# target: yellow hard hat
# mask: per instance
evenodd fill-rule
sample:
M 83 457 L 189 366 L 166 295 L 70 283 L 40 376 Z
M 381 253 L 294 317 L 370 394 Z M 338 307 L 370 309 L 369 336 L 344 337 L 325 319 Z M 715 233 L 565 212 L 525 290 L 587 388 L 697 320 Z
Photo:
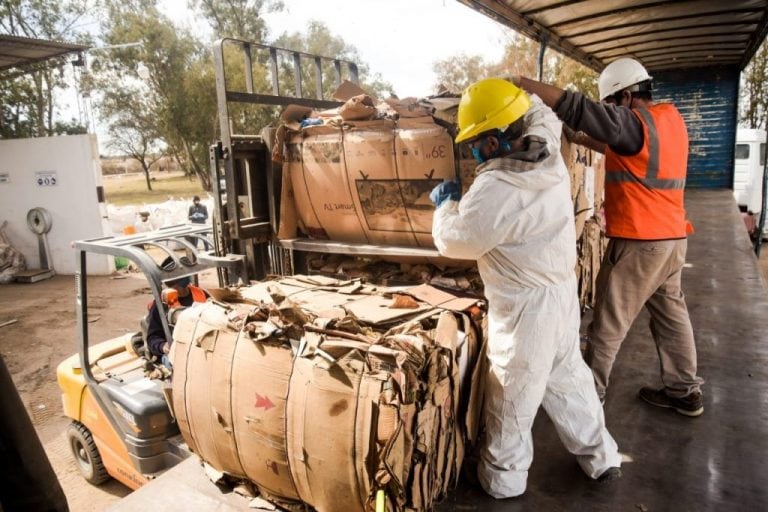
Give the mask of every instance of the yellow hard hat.
M 507 80 L 496 78 L 487 78 L 474 83 L 464 90 L 458 108 L 458 118 L 459 132 L 455 140 L 456 144 L 471 139 L 489 130 L 505 128 L 523 116 L 531 106 L 531 100 L 525 92 Z

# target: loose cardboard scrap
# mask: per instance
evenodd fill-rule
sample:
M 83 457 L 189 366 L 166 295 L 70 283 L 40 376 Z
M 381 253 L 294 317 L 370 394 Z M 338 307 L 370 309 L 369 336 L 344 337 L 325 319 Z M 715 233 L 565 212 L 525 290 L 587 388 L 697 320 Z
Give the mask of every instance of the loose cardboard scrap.
M 482 327 L 466 313 L 446 311 L 409 294 L 406 299 L 417 304 L 417 308 L 390 309 L 392 297 L 364 284 L 356 294 L 341 293 L 349 284 L 307 275 L 257 285 L 262 291 L 241 290 L 241 297 L 265 297 L 261 303 L 205 304 L 203 312 L 181 318 L 173 398 L 180 428 L 190 447 L 213 469 L 230 478 L 253 482 L 263 498 L 282 506 L 302 503 L 320 512 L 372 511 L 378 491 L 384 491 L 389 511 L 430 510 L 455 485 L 467 443 L 475 443 L 476 434 L 468 435 L 467 426 L 478 424 L 481 395 L 474 389 L 481 346 L 475 340 Z M 351 313 L 342 319 L 317 316 L 319 292 L 353 298 L 343 306 Z M 217 319 L 216 342 L 210 351 L 195 343 L 200 331 L 206 332 L 212 323 Z M 383 316 L 370 310 L 384 310 Z
M 377 112 L 372 98 L 366 94 L 361 94 L 348 99 L 339 109 L 339 113 L 342 119 L 346 121 L 356 121 L 373 119 Z
M 459 293 L 468 293 L 482 298 L 484 286 L 474 261 L 470 266 L 445 266 L 429 262 L 406 262 L 386 261 L 373 257 L 358 257 L 335 254 L 307 253 L 307 262 L 309 269 L 313 272 L 331 276 L 341 279 L 356 279 L 385 286 L 412 286 L 427 283 Z M 446 260 L 456 265 L 457 260 Z

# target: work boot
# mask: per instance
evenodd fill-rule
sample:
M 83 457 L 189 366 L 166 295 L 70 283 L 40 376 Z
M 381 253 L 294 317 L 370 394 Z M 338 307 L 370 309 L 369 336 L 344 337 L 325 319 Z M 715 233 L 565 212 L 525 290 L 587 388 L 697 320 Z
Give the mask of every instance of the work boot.
M 644 387 L 639 391 L 639 398 L 654 406 L 673 409 L 680 414 L 691 417 L 696 417 L 701 415 L 704 410 L 701 393 L 697 391 L 681 398 L 677 398 L 669 396 L 664 389 L 655 389 Z
M 596 479 L 598 483 L 608 483 L 621 478 L 622 474 L 620 467 L 609 467 Z

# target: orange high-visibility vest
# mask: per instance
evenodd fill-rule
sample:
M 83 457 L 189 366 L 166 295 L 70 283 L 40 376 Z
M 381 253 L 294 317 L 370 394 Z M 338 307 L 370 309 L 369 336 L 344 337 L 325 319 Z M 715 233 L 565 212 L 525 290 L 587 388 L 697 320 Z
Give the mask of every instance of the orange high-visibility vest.
M 163 301 L 169 309 L 180 307 L 182 306 L 179 300 L 178 291 L 171 289 L 165 289 L 163 295 Z M 188 288 L 191 293 L 194 302 L 206 302 L 207 298 L 206 293 L 202 289 L 189 284 Z
M 607 237 L 643 240 L 657 240 L 686 238 L 688 224 L 685 217 L 684 194 L 689 146 L 686 125 L 677 109 L 670 103 L 662 103 L 646 108 L 632 109 L 643 125 L 644 135 L 644 145 L 636 155 L 622 156 L 607 148 L 606 154 L 605 207 Z

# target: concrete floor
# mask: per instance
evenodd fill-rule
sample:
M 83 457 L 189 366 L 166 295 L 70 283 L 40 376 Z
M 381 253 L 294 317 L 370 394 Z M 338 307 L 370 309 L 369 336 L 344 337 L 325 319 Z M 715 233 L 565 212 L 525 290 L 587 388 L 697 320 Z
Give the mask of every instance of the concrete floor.
M 768 301 L 758 265 L 742 223 L 730 190 L 695 190 L 686 192 L 688 213 L 697 231 L 690 237 L 683 285 L 698 345 L 699 373 L 706 381 L 703 388 L 705 411 L 700 418 L 686 418 L 670 410 L 655 408 L 637 399 L 637 391 L 644 385 L 660 386 L 658 359 L 647 325 L 648 317 L 644 313 L 636 322 L 623 345 L 612 374 L 605 410 L 608 426 L 627 460 L 623 465 L 623 479 L 603 486 L 588 480 L 562 446 L 549 419 L 541 410 L 534 429 L 535 456 L 525 496 L 498 502 L 476 489 L 461 486 L 438 510 L 442 512 L 455 511 L 511 512 L 524 511 L 685 511 L 768 510 Z

